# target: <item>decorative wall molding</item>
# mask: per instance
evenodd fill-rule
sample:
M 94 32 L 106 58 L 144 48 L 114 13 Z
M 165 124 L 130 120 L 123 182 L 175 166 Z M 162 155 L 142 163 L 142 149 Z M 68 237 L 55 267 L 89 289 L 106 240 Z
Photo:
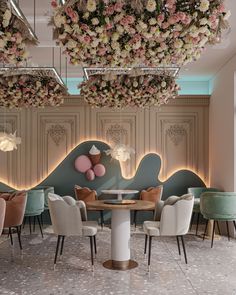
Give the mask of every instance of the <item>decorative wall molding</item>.
M 193 169 L 207 180 L 208 176 L 208 126 L 209 96 L 181 96 L 160 108 L 140 109 L 129 108 L 119 111 L 106 108 L 98 109 L 90 107 L 76 95 L 65 99 L 65 103 L 61 107 L 38 109 L 8 110 L 6 114 L 7 130 L 11 132 L 17 130 L 17 134 L 22 137 L 22 143 L 17 150 L 11 153 L 0 152 L 0 178 L 14 185 L 25 187 L 30 186 L 41 180 L 81 141 L 93 139 L 103 140 L 112 144 L 120 141 L 135 149 L 135 153 L 128 162 L 121 165 L 126 177 L 134 174 L 143 155 L 150 152 L 155 152 L 161 155 L 163 164 L 160 177 L 165 178 L 173 171 L 180 167 L 188 167 Z M 3 108 L 0 112 L 0 127 L 3 123 Z
M 175 124 L 176 125 L 171 125 L 166 131 L 166 133 L 170 138 L 176 146 L 182 141 L 185 136 L 186 138 L 186 130 L 183 125 Z
M 48 131 L 48 133 L 58 147 L 59 145 L 64 138 L 65 138 L 66 134 L 66 129 L 64 128 L 65 127 L 59 124 L 55 124 L 57 125 L 52 125 Z
M 121 124 L 116 123 L 114 124 L 113 124 L 107 129 L 106 133 L 106 137 L 108 140 L 108 141 L 113 143 L 114 144 L 118 144 L 123 142 L 125 138 L 127 138 L 128 133 L 127 131 Z

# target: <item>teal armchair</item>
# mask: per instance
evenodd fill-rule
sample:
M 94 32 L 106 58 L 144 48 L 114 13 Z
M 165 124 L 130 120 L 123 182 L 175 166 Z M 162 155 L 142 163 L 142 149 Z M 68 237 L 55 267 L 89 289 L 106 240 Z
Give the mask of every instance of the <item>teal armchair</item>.
M 214 220 L 213 227 L 211 245 L 212 248 L 213 246 L 214 237 L 215 229 L 215 225 L 217 221 L 224 221 L 226 222 L 228 238 L 230 240 L 229 230 L 229 226 L 228 221 L 232 221 L 236 231 L 236 222 L 235 224 L 236 216 L 236 193 L 232 192 L 206 192 L 201 195 L 200 204 L 200 211 L 204 218 L 208 220 L 206 225 L 204 234 L 203 239 L 204 239 L 206 233 L 207 225 L 209 220 Z
M 198 230 L 200 217 L 201 214 L 200 209 L 200 198 L 202 194 L 202 193 L 209 192 L 218 192 L 219 190 L 215 188 L 199 187 L 191 187 L 189 188 L 188 189 L 188 193 L 191 193 L 194 197 L 194 204 L 192 217 L 191 221 L 190 230 L 191 230 L 195 215 L 196 213 L 197 217 L 196 231 L 196 235 L 198 234 Z M 219 230 L 219 225 L 218 228 Z M 218 223 L 217 224 L 218 226 Z
M 47 212 L 50 217 L 48 203 L 48 195 L 49 193 L 53 193 L 53 194 L 55 193 L 54 188 L 53 186 L 38 186 L 33 189 L 43 189 L 44 193 L 44 211 L 41 215 L 41 223 L 43 226 L 43 214 L 46 217 L 44 214 L 45 211 L 45 213 Z
M 28 195 L 25 212 L 25 216 L 24 225 L 26 221 L 26 218 L 28 218 L 29 225 L 30 231 L 30 235 L 32 231 L 31 228 L 31 217 L 34 217 L 34 228 L 35 230 L 35 225 L 36 217 L 37 219 L 42 237 L 43 237 L 42 225 L 41 224 L 40 218 L 39 218 L 44 211 L 44 190 L 42 189 L 33 189 L 28 191 Z

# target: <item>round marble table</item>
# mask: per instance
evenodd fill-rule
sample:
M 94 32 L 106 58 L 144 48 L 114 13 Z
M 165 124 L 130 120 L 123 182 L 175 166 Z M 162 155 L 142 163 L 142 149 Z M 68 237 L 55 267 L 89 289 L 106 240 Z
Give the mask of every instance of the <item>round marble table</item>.
M 138 263 L 130 259 L 130 210 L 148 210 L 153 208 L 153 203 L 149 201 L 135 200 L 123 200 L 123 202 L 133 201 L 133 204 L 105 204 L 106 200 L 98 200 L 94 201 L 87 202 L 88 209 L 94 209 L 101 210 L 103 209 L 108 210 L 112 210 L 111 225 L 111 259 L 103 263 L 103 266 L 110 269 L 120 270 L 124 270 L 131 269 L 138 266 Z
M 117 189 L 111 190 L 113 189 L 109 190 L 102 190 L 101 193 L 108 194 L 117 195 L 117 199 L 120 200 L 122 200 L 122 195 L 125 194 L 136 194 L 140 192 L 137 190 L 133 190 Z

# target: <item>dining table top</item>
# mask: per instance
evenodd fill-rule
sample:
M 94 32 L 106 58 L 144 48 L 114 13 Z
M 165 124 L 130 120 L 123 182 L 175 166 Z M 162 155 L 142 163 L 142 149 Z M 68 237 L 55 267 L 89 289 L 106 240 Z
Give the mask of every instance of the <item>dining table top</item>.
M 106 203 L 109 200 L 97 200 L 93 201 L 90 201 L 86 203 L 86 205 L 88 208 L 89 209 L 95 209 L 114 210 L 125 210 L 123 209 L 130 210 L 154 210 L 155 205 L 153 202 L 140 200 L 123 200 L 123 203 L 118 204 Z M 128 202 L 131 201 L 133 202 Z
M 136 194 L 140 192 L 138 190 L 122 189 L 108 189 L 100 191 L 105 194 Z

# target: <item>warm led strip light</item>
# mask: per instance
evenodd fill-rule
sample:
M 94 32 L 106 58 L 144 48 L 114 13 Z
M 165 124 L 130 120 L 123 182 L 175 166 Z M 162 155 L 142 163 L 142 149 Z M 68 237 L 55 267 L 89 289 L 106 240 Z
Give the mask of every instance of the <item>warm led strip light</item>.
M 9 182 L 5 180 L 0 178 L 0 182 L 16 190 L 28 190 L 38 185 L 44 181 L 61 163 L 61 162 L 65 160 L 68 155 L 77 147 L 81 144 L 88 141 L 100 141 L 110 146 L 110 143 L 109 143 L 103 139 L 96 138 L 94 139 L 86 139 L 79 142 L 70 150 L 66 156 L 62 157 L 61 158 L 49 172 L 47 175 L 37 182 L 34 182 L 31 186 L 27 187 L 15 186 Z M 197 172 L 191 168 L 185 167 L 187 166 L 182 166 L 177 169 L 174 170 L 170 173 L 164 178 L 159 178 L 159 176 L 162 172 L 162 165 L 158 175 L 157 176 L 157 180 L 158 180 L 163 183 L 164 182 L 177 172 L 183 170 L 187 170 L 196 174 L 204 183 L 208 188 L 209 186 L 209 182 L 204 178 L 202 174 Z M 139 157 L 137 164 L 137 168 L 132 174 L 128 176 L 124 176 L 124 169 L 121 164 L 121 173 L 122 177 L 126 180 L 129 180 L 133 178 L 136 174 L 141 162 L 145 156 L 150 154 L 154 154 L 160 157 L 162 164 L 162 156 L 156 152 L 154 151 L 150 151 L 146 153 L 145 153 Z

